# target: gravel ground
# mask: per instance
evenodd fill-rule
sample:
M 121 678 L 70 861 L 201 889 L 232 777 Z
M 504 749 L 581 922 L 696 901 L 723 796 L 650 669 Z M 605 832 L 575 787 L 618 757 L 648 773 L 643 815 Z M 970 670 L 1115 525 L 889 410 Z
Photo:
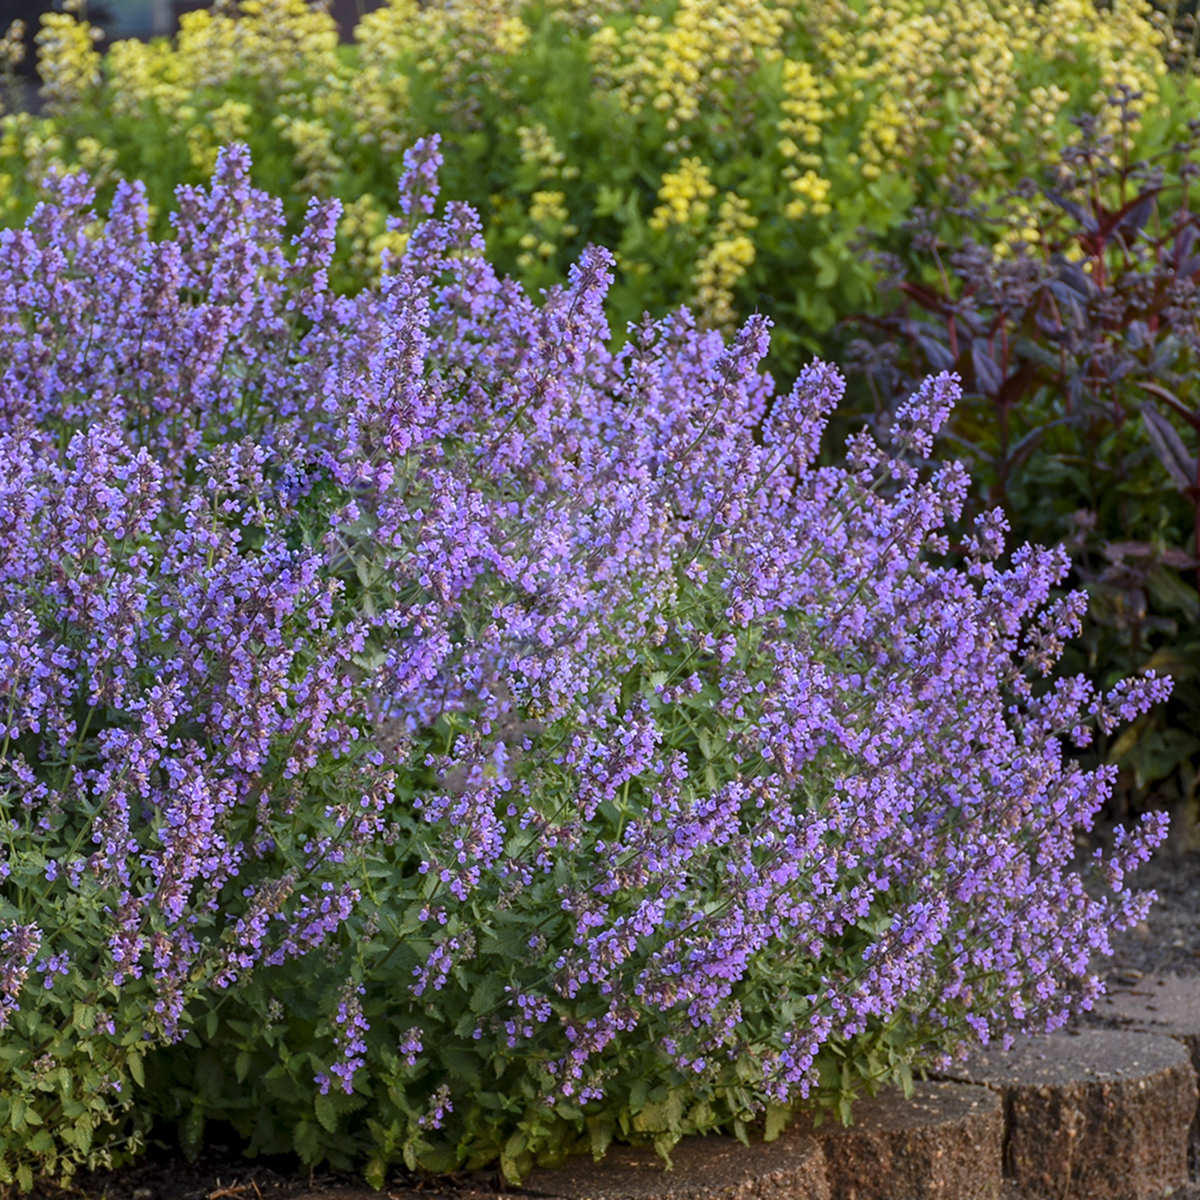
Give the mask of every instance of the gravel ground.
M 1145 923 L 1113 937 L 1114 957 L 1101 968 L 1104 977 L 1114 983 L 1136 982 L 1142 975 L 1169 973 L 1188 976 L 1200 974 L 1200 849 L 1161 852 L 1130 878 L 1137 887 L 1155 890 L 1158 894 Z

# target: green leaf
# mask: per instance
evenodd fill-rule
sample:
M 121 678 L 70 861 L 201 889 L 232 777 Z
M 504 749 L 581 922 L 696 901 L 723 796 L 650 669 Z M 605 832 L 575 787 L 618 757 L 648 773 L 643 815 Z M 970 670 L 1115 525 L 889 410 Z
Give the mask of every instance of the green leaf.
M 337 1132 L 338 1123 L 336 1107 L 329 1095 L 318 1093 L 315 1098 L 315 1111 L 318 1121 L 328 1132 L 333 1133 Z
M 669 1170 L 673 1167 L 671 1152 L 678 1140 L 678 1135 L 670 1132 L 664 1132 L 657 1135 L 653 1140 L 654 1150 Z
M 127 1060 L 129 1072 L 135 1083 L 140 1087 L 145 1087 L 145 1080 L 142 1056 L 140 1054 L 130 1053 Z
M 818 246 L 813 249 L 811 256 L 818 269 L 814 282 L 817 288 L 823 290 L 831 288 L 837 281 L 840 273 L 840 263 L 833 253 L 823 246 Z
M 445 1046 L 439 1052 L 439 1057 L 449 1070 L 451 1074 L 470 1082 L 478 1080 L 480 1074 L 481 1064 L 479 1055 L 463 1048 L 454 1046 Z
M 1183 580 L 1178 573 L 1160 565 L 1156 565 L 1147 574 L 1146 581 L 1151 597 L 1155 603 L 1156 608 L 1182 612 L 1190 623 L 1200 622 L 1200 596 L 1195 587 Z
M 489 1011 L 495 1006 L 503 991 L 504 981 L 495 975 L 488 975 L 477 980 L 469 999 L 469 1008 L 472 1013 L 479 1014 Z
M 614 1125 L 612 1119 L 606 1116 L 590 1117 L 587 1122 L 591 1150 L 594 1160 L 599 1161 L 603 1156 L 614 1138 Z
M 526 1134 L 522 1131 L 517 1131 L 506 1142 L 500 1154 L 500 1167 L 505 1180 L 514 1184 L 520 1184 L 522 1173 L 522 1167 L 521 1160 L 528 1144 Z
M 381 1158 L 372 1158 L 367 1165 L 364 1172 L 364 1178 L 368 1185 L 376 1190 L 382 1190 L 386 1180 L 386 1170 Z
M 89 1114 L 83 1118 L 77 1120 L 72 1127 L 75 1135 L 74 1143 L 82 1153 L 86 1154 L 90 1152 L 92 1146 L 94 1125 L 92 1118 Z
M 765 1142 L 771 1142 L 777 1139 L 787 1126 L 791 1115 L 790 1107 L 774 1104 L 768 1104 L 766 1112 L 763 1138 Z
M 204 1112 L 200 1104 L 193 1104 L 180 1123 L 178 1135 L 181 1149 L 186 1159 L 193 1163 L 198 1159 L 202 1145 L 205 1122 Z
M 53 1154 L 55 1147 L 55 1140 L 46 1129 L 40 1129 L 26 1141 L 26 1148 L 42 1156 Z
M 319 1160 L 321 1153 L 320 1137 L 318 1126 L 308 1119 L 302 1119 L 297 1123 L 293 1136 L 293 1147 L 305 1165 L 313 1165 Z
M 633 1118 L 633 1128 L 638 1132 L 656 1133 L 666 1131 L 677 1131 L 681 1125 L 684 1103 L 684 1089 L 675 1088 L 667 1092 L 664 1098 L 658 1101 L 645 1104 Z

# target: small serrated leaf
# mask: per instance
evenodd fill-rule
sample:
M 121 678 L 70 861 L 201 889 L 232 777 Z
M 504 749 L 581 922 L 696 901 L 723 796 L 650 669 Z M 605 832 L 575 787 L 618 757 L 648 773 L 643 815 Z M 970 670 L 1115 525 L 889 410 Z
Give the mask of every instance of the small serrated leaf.
M 386 1169 L 381 1159 L 373 1158 L 368 1163 L 364 1172 L 364 1178 L 368 1185 L 376 1190 L 382 1190 L 386 1181 Z
M 613 1139 L 614 1133 L 614 1126 L 612 1120 L 606 1117 L 592 1117 L 587 1121 L 591 1152 L 597 1162 L 603 1157 Z
M 320 1140 L 318 1128 L 311 1120 L 303 1119 L 297 1123 L 293 1135 L 293 1146 L 297 1154 L 305 1165 L 314 1165 L 320 1157 Z
M 335 1106 L 329 1095 L 318 1093 L 315 1098 L 315 1114 L 322 1127 L 331 1133 L 336 1133 L 338 1125 L 337 1114 Z
M 188 1161 L 193 1164 L 200 1156 L 200 1147 L 204 1140 L 204 1110 L 197 1104 L 193 1104 L 179 1125 L 179 1147 Z
M 777 1139 L 787 1127 L 792 1112 L 787 1106 L 772 1104 L 768 1104 L 765 1117 L 763 1138 L 764 1142 L 771 1142 Z

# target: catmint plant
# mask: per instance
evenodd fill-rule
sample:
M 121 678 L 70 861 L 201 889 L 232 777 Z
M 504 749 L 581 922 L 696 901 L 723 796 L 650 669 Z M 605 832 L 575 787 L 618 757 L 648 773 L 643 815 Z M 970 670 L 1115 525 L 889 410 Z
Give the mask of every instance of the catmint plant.
M 847 1114 L 854 1096 L 989 1040 L 1061 1025 L 1101 991 L 1091 960 L 1149 904 L 1125 882 L 1165 832 L 1153 814 L 1082 868 L 1073 853 L 1113 781 L 1107 767 L 1086 773 L 1063 750 L 1165 697 L 1170 682 L 1149 673 L 1098 693 L 1085 679 L 1043 682 L 1083 613 L 1063 551 L 1021 544 L 1005 560 L 1003 516 L 985 513 L 965 554 L 949 560 L 943 527 L 960 513 L 970 482 L 957 464 L 918 470 L 960 392 L 954 375 L 929 377 L 897 411 L 886 442 L 855 434 L 839 467 L 815 466 L 823 424 L 842 398 L 842 377 L 816 361 L 781 395 L 762 369 L 770 325 L 754 317 L 728 342 L 683 311 L 636 323 L 614 353 L 604 309 L 612 256 L 593 246 L 539 302 L 490 268 L 471 208 L 436 204 L 437 140 L 410 149 L 393 230 L 406 245 L 375 288 L 336 298 L 327 287 L 339 206 L 316 202 L 290 245 L 277 201 L 251 187 L 245 147 L 224 149 L 209 188 L 179 188 L 171 238 L 151 240 L 141 189 L 124 185 L 103 219 L 82 176 L 59 179 L 23 229 L 0 234 L 0 772 L 7 842 L 0 888 L 0 1172 L 19 1183 L 135 1153 L 157 1114 L 197 1149 L 208 1117 L 233 1124 L 253 1152 L 287 1151 L 361 1171 L 377 1187 L 395 1164 L 438 1171 L 497 1162 L 508 1178 L 582 1148 L 601 1154 L 613 1139 L 652 1141 L 665 1156 L 684 1133 L 780 1131 L 797 1105 Z

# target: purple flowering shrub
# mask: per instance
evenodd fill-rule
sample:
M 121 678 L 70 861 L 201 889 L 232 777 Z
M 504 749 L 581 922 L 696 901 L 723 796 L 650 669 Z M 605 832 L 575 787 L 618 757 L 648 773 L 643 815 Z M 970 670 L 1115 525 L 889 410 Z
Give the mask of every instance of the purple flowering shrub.
M 209 1118 L 230 1122 L 258 1153 L 288 1150 L 381 1180 L 393 1163 L 438 1170 L 499 1161 L 506 1175 L 617 1139 L 651 1140 L 665 1155 L 685 1132 L 781 1130 L 796 1102 L 845 1115 L 852 1097 L 993 1037 L 1059 1025 L 1100 991 L 1088 961 L 1148 905 L 1123 880 L 1166 832 L 1155 813 L 1082 868 L 1073 853 L 1113 781 L 1110 770 L 1082 771 L 1063 746 L 1137 715 L 1169 690 L 1152 673 L 1098 695 L 1084 679 L 1043 682 L 1083 612 L 1081 594 L 1060 595 L 1064 552 L 1022 545 L 1003 562 L 1004 518 L 981 517 L 967 560 L 948 563 L 942 528 L 959 514 L 969 483 L 959 465 L 915 469 L 959 393 L 954 376 L 929 378 L 897 415 L 886 446 L 856 434 L 840 468 L 814 466 L 823 424 L 843 394 L 840 375 L 816 362 L 781 396 L 761 370 L 769 326 L 752 318 L 728 345 L 681 313 L 640 323 L 614 354 L 603 309 L 611 258 L 592 248 L 540 305 L 487 264 L 474 211 L 453 203 L 435 217 L 437 149 L 433 140 L 409 151 L 400 204 L 408 246 L 377 288 L 337 298 L 326 287 L 338 208 L 313 202 L 304 232 L 287 245 L 278 201 L 250 188 L 245 148 L 224 151 L 209 189 L 180 188 L 172 239 L 150 241 L 141 189 L 124 185 L 102 220 L 82 178 L 63 179 L 23 230 L 0 233 L 0 789 L 7 829 L 0 879 L 0 1178 L 20 1181 L 136 1152 L 154 1115 L 175 1122 L 194 1149 Z

